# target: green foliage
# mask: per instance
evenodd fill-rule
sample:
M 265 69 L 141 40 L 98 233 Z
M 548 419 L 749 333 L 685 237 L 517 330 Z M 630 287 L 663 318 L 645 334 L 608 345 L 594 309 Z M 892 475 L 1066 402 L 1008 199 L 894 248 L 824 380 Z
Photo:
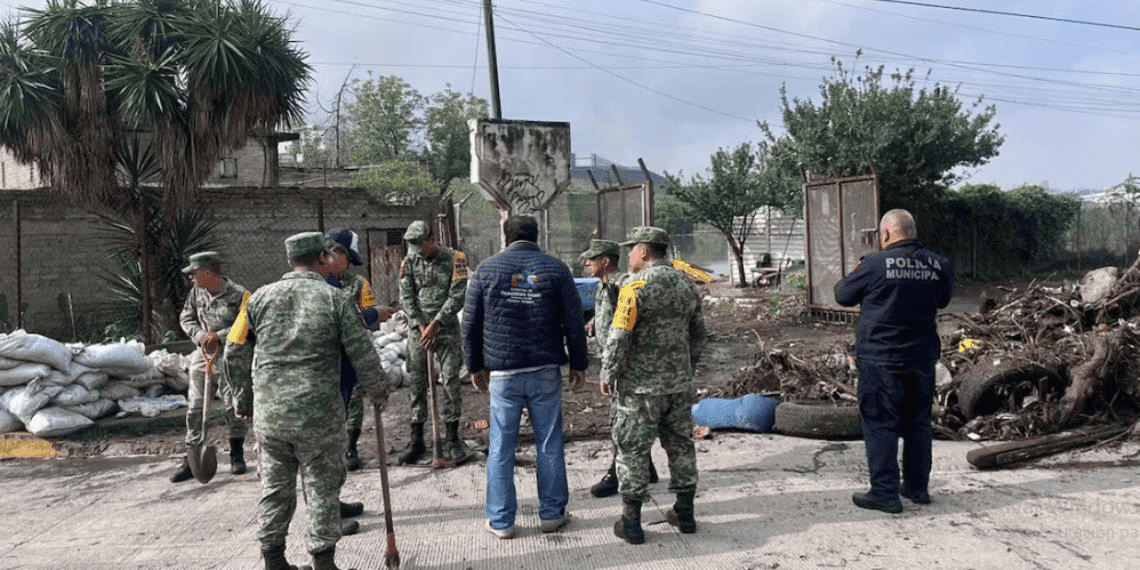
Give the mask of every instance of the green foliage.
M 790 272 L 785 275 L 785 282 L 798 294 L 802 294 L 806 289 L 807 282 L 806 281 L 806 272 L 802 270 L 799 270 Z
M 382 161 L 374 166 L 359 171 L 353 175 L 351 182 L 353 186 L 365 188 L 388 204 L 403 205 L 414 204 L 419 197 L 436 195 L 438 189 L 433 178 L 422 170 L 417 159 L 405 157 Z
M 1052 262 L 1061 250 L 1070 228 L 1074 225 L 1081 210 L 1081 201 L 1073 196 L 1050 194 L 1040 186 L 1026 185 L 1005 192 L 997 185 L 963 185 L 948 196 L 947 205 L 954 217 L 954 222 L 943 227 L 938 232 L 946 243 L 960 244 L 956 257 L 960 260 L 959 266 L 972 265 L 974 275 L 1004 276 Z
M 777 175 L 767 171 L 766 160 L 770 146 L 764 144 L 754 147 L 749 143 L 743 143 L 732 150 L 720 149 L 710 157 L 710 165 L 707 178 L 696 174 L 686 185 L 677 177 L 669 176 L 670 182 L 664 190 L 676 203 L 662 202 L 666 223 L 677 227 L 686 222 L 693 224 L 705 223 L 720 231 L 725 237 L 737 261 L 741 287 L 746 286 L 743 268 L 744 247 L 753 229 L 757 209 L 762 206 L 782 204 L 786 188 L 772 184 Z
M 913 70 L 885 75 L 883 68 L 867 68 L 861 76 L 854 75 L 833 59 L 836 73 L 821 85 L 819 103 L 787 97 L 786 87 L 781 88 L 781 108 L 786 135 L 777 139 L 766 125 L 761 125 L 774 149 L 771 155 L 784 173 L 785 182 L 798 175 L 798 162 L 814 173 L 844 176 L 866 172 L 866 158 L 872 159 L 881 177 L 881 207 L 884 212 L 893 208 L 905 208 L 927 222 L 943 219 L 945 212 L 938 208 L 947 188 L 960 180 L 955 168 L 981 166 L 997 155 L 1004 138 L 998 132 L 999 125 L 993 122 L 996 112 L 993 106 L 983 107 L 981 97 L 967 110 L 958 99 L 956 89 L 937 84 L 929 88 L 918 88 Z M 793 214 L 801 209 L 794 204 L 786 204 L 783 211 Z
M 465 97 L 451 89 L 449 84 L 445 90 L 428 97 L 424 113 L 426 149 L 431 162 L 431 175 L 439 184 L 441 191 L 455 178 L 470 178 L 470 141 L 468 120 L 486 118 L 490 115 L 487 101 L 469 94 Z
M 352 162 L 356 164 L 376 164 L 397 158 L 412 152 L 417 134 L 423 123 L 419 115 L 424 105 L 424 98 L 404 80 L 395 76 L 381 76 L 375 80 L 355 81 L 351 90 L 353 101 L 346 106 L 346 134 Z

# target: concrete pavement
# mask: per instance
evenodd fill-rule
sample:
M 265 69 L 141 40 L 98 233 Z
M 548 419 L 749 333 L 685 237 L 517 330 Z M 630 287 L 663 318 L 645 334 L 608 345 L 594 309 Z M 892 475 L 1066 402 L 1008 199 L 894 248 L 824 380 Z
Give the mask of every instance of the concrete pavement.
M 849 496 L 867 486 L 862 441 L 831 442 L 766 434 L 716 432 L 714 438 L 697 442 L 701 481 L 696 504 L 699 532 L 684 536 L 663 521 L 671 502 L 664 452 L 656 446 L 653 458 L 663 474 L 642 514 L 648 542 L 632 547 L 611 534 L 621 510 L 620 498 L 594 499 L 587 491 L 609 464 L 608 442 L 574 442 L 567 445 L 572 520 L 560 533 L 539 534 L 533 468 L 520 467 L 515 474 L 520 504 L 517 538 L 501 541 L 484 530 L 483 501 L 486 474 L 482 463 L 438 471 L 409 467 L 390 467 L 397 544 L 403 569 L 607 568 L 722 569 L 826 568 L 1075 569 L 1136 568 L 1140 560 L 1140 445 L 1132 441 L 1090 451 L 1066 453 L 1018 469 L 980 472 L 967 465 L 964 454 L 978 444 L 936 441 L 931 505 L 905 503 L 904 513 L 892 515 L 858 509 Z M 144 456 L 105 456 L 94 459 L 20 459 L 0 462 L 0 510 L 5 513 L 0 528 L 0 567 L 15 569 L 144 569 L 262 568 L 257 545 L 255 511 L 260 489 L 255 475 L 231 476 L 224 461 L 210 484 L 167 482 L 174 460 Z M 384 568 L 385 538 L 378 471 L 374 462 L 349 475 L 342 498 L 366 502 L 360 534 L 342 539 L 336 559 L 341 568 Z M 310 563 L 304 548 L 304 506 L 301 502 L 291 530 L 288 554 L 291 563 Z

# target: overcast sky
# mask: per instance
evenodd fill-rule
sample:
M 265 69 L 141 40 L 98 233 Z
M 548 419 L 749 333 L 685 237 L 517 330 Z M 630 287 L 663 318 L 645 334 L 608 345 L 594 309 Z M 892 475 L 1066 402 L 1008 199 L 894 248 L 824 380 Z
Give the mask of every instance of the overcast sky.
M 1007 140 L 990 164 L 969 172 L 969 183 L 995 183 L 1008 189 L 1028 182 L 1063 191 L 1111 186 L 1140 171 L 1140 0 L 945 0 L 929 2 L 886 0 L 494 0 L 494 18 L 503 119 L 570 122 L 573 151 L 581 158 L 594 154 L 626 166 L 642 158 L 651 170 L 686 175 L 703 172 L 716 149 L 762 139 L 756 121 L 766 121 L 781 133 L 780 88 L 785 85 L 789 97 L 818 101 L 822 78 L 833 76 L 832 57 L 854 70 L 883 65 L 889 70 L 915 70 L 921 86 L 954 85 L 967 109 L 980 96 L 998 109 L 996 119 Z M 289 16 L 315 70 L 315 96 L 327 108 L 346 77 L 400 76 L 425 95 L 448 87 L 491 100 L 481 0 L 266 0 L 269 5 Z M 0 5 L 39 6 L 44 3 L 0 0 Z M 314 120 L 328 120 L 313 102 Z

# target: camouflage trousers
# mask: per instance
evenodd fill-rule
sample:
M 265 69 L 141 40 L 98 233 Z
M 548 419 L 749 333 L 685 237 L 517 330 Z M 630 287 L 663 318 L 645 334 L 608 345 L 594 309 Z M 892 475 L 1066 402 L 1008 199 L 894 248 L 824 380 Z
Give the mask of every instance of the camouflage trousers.
M 434 353 L 442 368 L 443 389 L 436 392 L 439 401 L 440 415 L 443 422 L 458 421 L 462 414 L 462 384 L 459 378 L 459 372 L 462 360 L 461 338 L 457 332 L 441 331 L 438 336 L 439 342 Z M 408 359 L 409 385 L 411 392 L 411 423 L 422 423 L 428 420 L 428 395 L 426 350 L 420 345 L 420 333 L 413 328 L 408 339 Z
M 257 513 L 259 524 L 258 539 L 263 548 L 285 544 L 290 523 L 297 506 L 296 482 L 299 473 L 307 509 L 307 548 L 310 553 L 334 547 L 341 537 L 339 500 L 340 490 L 346 479 L 345 433 L 338 429 L 328 433 L 287 438 L 278 438 L 271 434 L 256 432 L 260 452 L 258 467 L 262 490 Z
M 205 387 L 205 362 L 198 352 L 193 354 L 190 364 L 187 403 L 185 443 L 190 446 L 204 443 L 205 435 L 202 431 L 202 418 L 204 406 L 203 392 Z M 248 430 L 247 422 L 236 417 L 233 411 L 233 403 L 230 386 L 222 373 L 221 358 L 214 362 L 213 369 L 215 393 L 221 395 L 221 403 L 212 402 L 210 407 L 224 406 L 226 412 L 224 416 L 229 438 L 245 438 Z
M 650 450 L 655 439 L 659 439 L 668 457 L 670 479 L 669 490 L 675 493 L 695 491 L 698 479 L 694 443 L 691 435 L 694 425 L 691 413 L 692 393 L 685 392 L 663 395 L 616 395 L 612 403 L 612 435 L 616 454 L 615 463 L 619 484 L 619 491 L 623 499 L 630 499 L 644 502 L 648 497 Z
M 364 414 L 364 408 L 365 392 L 358 383 L 352 390 L 350 399 L 346 406 L 346 415 L 345 428 L 346 432 L 361 432 Z

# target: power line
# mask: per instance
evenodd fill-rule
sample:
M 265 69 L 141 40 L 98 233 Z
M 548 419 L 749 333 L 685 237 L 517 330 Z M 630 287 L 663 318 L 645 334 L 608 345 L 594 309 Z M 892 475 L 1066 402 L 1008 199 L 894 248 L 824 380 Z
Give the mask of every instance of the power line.
M 1001 11 L 985 9 L 950 6 L 905 0 L 875 0 L 881 2 L 920 6 L 941 9 L 1000 15 L 1076 24 L 1121 29 L 1132 31 L 1140 31 L 1140 28 L 1136 27 L 1080 20 Z

